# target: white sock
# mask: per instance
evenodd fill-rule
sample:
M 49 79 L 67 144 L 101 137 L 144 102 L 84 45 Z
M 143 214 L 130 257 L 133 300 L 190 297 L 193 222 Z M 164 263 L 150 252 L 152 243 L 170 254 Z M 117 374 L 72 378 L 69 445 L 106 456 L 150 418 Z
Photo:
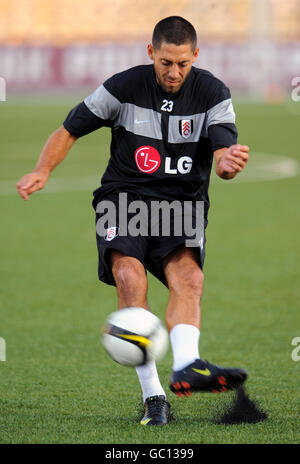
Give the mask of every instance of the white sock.
M 181 370 L 186 366 L 191 363 L 196 359 L 200 357 L 199 352 L 199 344 L 200 332 L 198 328 L 192 325 L 188 324 L 176 324 L 170 332 L 170 338 L 173 354 L 173 370 Z
M 143 396 L 143 400 L 145 403 L 146 398 L 158 395 L 162 395 L 166 396 L 165 392 L 162 387 L 159 379 L 155 361 L 151 361 L 146 364 L 141 366 L 136 367 L 136 371 L 139 379 L 142 390 Z

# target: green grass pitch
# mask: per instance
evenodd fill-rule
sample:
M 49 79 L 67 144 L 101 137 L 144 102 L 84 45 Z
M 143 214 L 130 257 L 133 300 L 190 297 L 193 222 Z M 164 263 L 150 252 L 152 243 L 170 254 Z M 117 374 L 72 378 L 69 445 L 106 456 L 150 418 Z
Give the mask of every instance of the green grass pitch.
M 52 174 L 52 187 L 35 194 L 26 203 L 14 193 L 14 185 L 24 173 L 31 171 L 47 136 L 60 125 L 67 113 L 81 98 L 63 102 L 56 100 L 33 103 L 28 100 L 0 102 L 0 203 L 1 207 L 0 288 L 0 336 L 6 340 L 6 361 L 0 361 L 0 443 L 89 443 L 116 444 L 289 443 L 300 443 L 299 386 L 300 362 L 292 360 L 292 340 L 300 335 L 300 305 L 299 264 L 300 242 L 299 174 L 280 178 L 282 172 L 294 171 L 299 157 L 300 102 L 272 105 L 236 103 L 236 108 L 240 142 L 251 146 L 249 169 L 238 181 L 219 181 L 213 176 L 210 189 L 211 207 L 208 226 L 200 351 L 203 358 L 220 365 L 242 367 L 248 369 L 247 393 L 268 412 L 268 420 L 256 424 L 216 425 L 214 420 L 232 400 L 232 392 L 222 395 L 200 394 L 180 399 L 168 392 L 174 418 L 167 427 L 153 428 L 139 426 L 142 409 L 140 388 L 134 369 L 119 366 L 109 359 L 100 342 L 101 328 L 107 315 L 116 309 L 116 290 L 99 282 L 97 278 L 97 259 L 93 210 L 91 206 L 92 193 L 107 163 L 109 150 L 109 133 L 105 128 L 79 140 L 62 164 Z M 163 319 L 168 296 L 167 290 L 149 275 L 149 299 L 153 312 Z M 158 366 L 162 383 L 167 392 L 172 359 L 170 350 Z

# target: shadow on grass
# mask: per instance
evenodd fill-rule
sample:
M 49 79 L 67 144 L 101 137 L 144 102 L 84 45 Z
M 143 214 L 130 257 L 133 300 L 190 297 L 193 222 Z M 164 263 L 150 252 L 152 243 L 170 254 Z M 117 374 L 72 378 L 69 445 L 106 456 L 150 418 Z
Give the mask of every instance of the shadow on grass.
M 210 415 L 205 417 L 201 416 L 195 417 L 195 408 L 192 408 L 191 413 L 188 408 L 188 414 L 180 415 L 180 412 L 176 413 L 176 407 L 171 408 L 171 417 L 170 424 L 179 425 L 183 423 L 196 424 L 232 425 L 237 424 L 253 424 L 264 421 L 268 418 L 267 414 L 262 408 L 257 401 L 250 398 L 244 387 L 241 387 L 232 394 L 230 402 L 222 403 L 221 405 L 217 402 L 214 411 L 210 411 Z M 144 408 L 141 400 L 136 406 L 134 415 L 134 419 L 138 424 L 144 413 Z

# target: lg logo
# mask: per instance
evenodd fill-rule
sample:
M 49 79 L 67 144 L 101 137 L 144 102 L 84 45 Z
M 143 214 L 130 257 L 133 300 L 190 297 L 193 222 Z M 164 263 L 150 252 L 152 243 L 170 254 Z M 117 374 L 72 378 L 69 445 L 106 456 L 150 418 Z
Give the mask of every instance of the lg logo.
M 156 171 L 159 167 L 161 162 L 161 158 L 159 153 L 154 147 L 148 146 L 143 146 L 136 150 L 135 155 L 135 161 L 138 168 L 141 172 L 148 173 L 152 173 Z
M 193 161 L 191 157 L 187 156 L 182 156 L 184 157 L 179 158 L 177 162 L 177 167 L 176 164 L 176 160 L 175 162 L 175 166 L 171 167 L 172 163 L 172 158 L 168 157 L 165 158 L 165 173 L 170 174 L 175 174 L 179 173 L 182 174 L 186 174 L 190 172 L 192 168 L 192 163 Z
M 154 147 L 148 146 L 142 146 L 136 150 L 135 155 L 135 161 L 138 168 L 141 172 L 151 174 L 155 172 L 160 166 L 161 162 L 161 158 L 160 154 Z M 187 156 L 183 156 L 177 159 L 166 156 L 165 161 L 164 172 L 167 174 L 186 174 L 190 172 L 192 168 L 193 161 L 191 157 Z

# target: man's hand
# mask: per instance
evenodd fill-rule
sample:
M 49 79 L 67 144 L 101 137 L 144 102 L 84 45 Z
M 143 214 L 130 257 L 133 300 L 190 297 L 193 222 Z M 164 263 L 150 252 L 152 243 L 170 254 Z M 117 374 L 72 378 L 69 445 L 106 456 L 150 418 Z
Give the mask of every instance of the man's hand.
M 24 200 L 28 200 L 28 196 L 38 190 L 41 190 L 45 185 L 51 172 L 65 157 L 77 138 L 69 133 L 62 125 L 49 137 L 44 146 L 37 164 L 32 173 L 24 175 L 16 185 L 17 191 Z
M 231 179 L 244 168 L 248 160 L 249 147 L 244 145 L 236 144 L 238 145 L 233 145 L 228 148 L 223 148 L 215 151 L 214 153 L 216 165 L 216 172 L 218 176 L 224 179 Z
M 49 173 L 41 172 L 33 172 L 23 176 L 20 180 L 16 185 L 17 190 L 19 194 L 24 200 L 28 200 L 28 195 L 30 195 L 36 191 L 41 189 L 45 186 L 49 176 Z

